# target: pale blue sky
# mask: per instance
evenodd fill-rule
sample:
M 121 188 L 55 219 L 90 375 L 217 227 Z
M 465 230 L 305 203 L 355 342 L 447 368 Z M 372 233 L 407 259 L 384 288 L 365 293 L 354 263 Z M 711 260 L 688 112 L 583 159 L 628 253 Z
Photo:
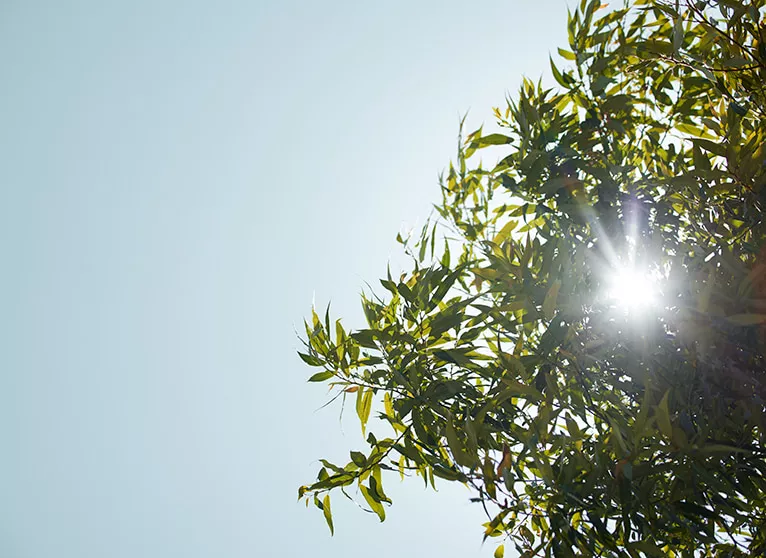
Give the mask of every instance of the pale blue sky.
M 296 333 L 314 297 L 352 325 L 362 325 L 358 296 L 366 280 L 373 284 L 399 252 L 394 237 L 403 224 L 422 223 L 439 195 L 436 176 L 454 154 L 458 117 L 470 108 L 470 124 L 491 123 L 491 111 L 525 74 L 535 78 L 547 70 L 547 54 L 565 41 L 566 4 L 561 0 L 508 0 L 389 2 L 130 1 L 0 1 L 0 258 L 0 444 L 0 556 L 5 558 L 286 557 L 491 556 L 494 545 L 481 546 L 481 511 L 460 486 L 425 492 L 420 481 L 386 483 L 395 503 L 385 524 L 336 498 L 336 537 L 330 538 L 320 513 L 296 503 L 296 486 L 314 478 L 320 456 L 344 460 L 361 437 L 352 421 L 339 430 L 337 408 L 315 411 L 326 399 L 324 389 L 304 382 L 311 372 L 296 358 Z

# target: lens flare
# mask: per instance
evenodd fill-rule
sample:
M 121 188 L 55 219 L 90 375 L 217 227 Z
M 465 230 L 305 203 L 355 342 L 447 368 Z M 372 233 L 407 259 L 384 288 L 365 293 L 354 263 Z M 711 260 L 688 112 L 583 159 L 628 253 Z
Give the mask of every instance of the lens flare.
M 658 301 L 658 295 L 656 281 L 647 273 L 631 268 L 614 269 L 608 280 L 607 293 L 607 298 L 618 307 L 630 312 L 641 312 L 656 306 Z

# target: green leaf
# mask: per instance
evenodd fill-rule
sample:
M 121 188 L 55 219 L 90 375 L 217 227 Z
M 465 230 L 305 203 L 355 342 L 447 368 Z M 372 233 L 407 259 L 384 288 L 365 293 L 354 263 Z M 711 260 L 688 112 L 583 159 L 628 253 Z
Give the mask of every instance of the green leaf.
M 558 68 L 555 65 L 552 59 L 549 56 L 550 65 L 554 79 L 563 87 L 569 87 L 573 82 L 572 78 L 565 74 L 562 74 Z
M 321 366 L 324 364 L 323 361 L 316 357 L 315 356 L 299 352 L 298 353 L 299 357 L 307 364 L 310 366 Z
M 675 23 L 673 29 L 672 41 L 673 47 L 673 51 L 677 54 L 683 44 L 684 36 L 683 21 L 680 17 L 675 20 Z
M 465 478 L 463 474 L 459 471 L 455 469 L 442 466 L 438 464 L 434 464 L 432 468 L 434 475 L 445 480 L 452 481 L 463 481 Z
M 511 233 L 515 228 L 518 222 L 514 220 L 509 220 L 497 233 L 492 241 L 499 246 L 500 245 L 507 240 L 511 238 Z
M 624 94 L 609 96 L 602 106 L 602 110 L 607 113 L 614 114 L 622 112 L 630 112 L 632 107 L 633 99 L 631 96 Z
M 545 297 L 542 307 L 544 317 L 549 320 L 553 318 L 555 312 L 558 294 L 562 283 L 560 280 L 555 280 L 549 289 Z
M 445 433 L 448 444 L 449 447 L 457 464 L 468 468 L 472 468 L 476 465 L 476 461 L 469 456 L 463 444 L 459 441 L 456 430 L 450 417 L 447 416 Z
M 561 48 L 558 48 L 558 52 L 564 59 L 572 61 L 576 60 L 576 58 L 575 54 L 571 52 Z
M 467 357 L 464 351 L 453 349 L 445 350 L 437 350 L 432 354 L 443 361 L 463 366 L 471 366 L 473 363 L 471 359 Z
M 535 387 L 521 383 L 515 380 L 507 379 L 503 378 L 502 383 L 505 388 L 498 395 L 498 399 L 506 399 L 521 395 L 527 396 L 537 401 L 542 400 L 542 395 Z
M 504 558 L 504 545 L 500 544 L 495 550 L 493 554 L 494 558 Z
M 324 372 L 319 372 L 311 376 L 308 380 L 308 382 L 321 382 L 331 378 L 334 376 L 334 373 L 330 371 L 322 371 Z
M 360 389 L 357 393 L 356 409 L 358 417 L 359 418 L 362 430 L 362 434 L 364 435 L 366 431 L 366 425 L 370 416 L 373 393 L 371 389 Z
M 368 487 L 364 485 L 360 485 L 360 489 L 366 501 L 374 513 L 375 511 L 382 523 L 385 519 L 385 510 L 381 502 L 377 501 L 372 491 Z
M 685 514 L 703 517 L 709 519 L 717 519 L 718 517 L 716 513 L 708 509 L 691 502 L 680 501 L 673 504 L 676 508 L 680 510 Z
M 484 539 L 490 536 L 497 536 L 501 533 L 499 529 L 503 521 L 507 515 L 511 512 L 511 508 L 507 508 L 500 511 L 490 522 L 486 524 L 486 528 L 484 534 Z
M 625 443 L 623 435 L 621 430 L 616 420 L 610 417 L 608 421 L 612 429 L 612 436 L 614 436 L 620 448 L 624 455 L 630 453 Z
M 405 300 L 411 304 L 416 304 L 417 300 L 414 294 L 410 288 L 406 283 L 400 282 L 397 286 L 397 291 Z
M 419 452 L 413 447 L 405 445 L 397 444 L 394 447 L 399 453 L 408 459 L 418 464 L 423 464 L 423 458 Z
M 329 494 L 324 497 L 322 502 L 322 506 L 323 514 L 332 535 L 334 535 L 334 529 L 331 510 L 330 505 L 330 498 Z
M 430 322 L 430 335 L 436 338 L 440 337 L 445 332 L 453 328 L 458 328 L 465 318 L 460 312 L 455 314 L 439 314 Z M 446 359 L 443 354 L 442 356 L 438 357 L 445 361 Z
M 569 329 L 566 324 L 559 320 L 552 320 L 549 324 L 547 329 L 540 338 L 537 348 L 538 354 L 542 356 L 546 356 L 559 347 L 562 343 Z
M 376 332 L 374 330 L 367 329 L 354 332 L 351 336 L 359 345 L 366 348 L 377 349 L 377 345 L 375 341 L 376 336 Z
M 492 145 L 503 145 L 508 144 L 512 142 L 512 138 L 504 135 L 495 133 L 480 137 L 475 142 L 476 147 L 480 148 Z
M 706 137 L 704 136 L 710 137 L 703 129 L 697 126 L 686 124 L 676 124 L 676 130 L 685 133 L 695 136 L 700 137 Z
M 356 451 L 351 451 L 350 456 L 353 463 L 362 468 L 366 466 L 367 462 L 367 458 L 363 453 Z
M 692 139 L 692 141 L 702 149 L 720 157 L 726 157 L 726 149 L 725 145 L 704 139 Z
M 672 428 L 668 405 L 668 400 L 670 393 L 669 389 L 663 397 L 661 401 L 657 406 L 656 412 L 658 425 L 664 437 L 668 440 L 672 440 Z
M 735 113 L 740 116 L 744 116 L 748 113 L 748 108 L 739 104 L 735 102 L 733 102 L 730 106 Z
M 355 476 L 349 473 L 344 474 L 338 474 L 327 477 L 309 486 L 309 489 L 313 491 L 346 486 L 354 482 Z
M 391 501 L 385 494 L 382 487 L 381 472 L 381 467 L 379 466 L 374 467 L 372 476 L 370 478 L 370 490 L 376 501 L 380 502 L 391 503 Z
M 438 284 L 426 306 L 426 311 L 430 312 L 437 307 L 455 283 L 455 282 L 464 272 L 464 267 L 461 266 L 446 275 Z M 445 273 L 448 269 L 444 269 Z
M 525 225 L 521 227 L 518 231 L 520 233 L 526 232 L 532 230 L 541 226 L 546 222 L 546 218 L 544 216 L 540 216 L 530 221 Z

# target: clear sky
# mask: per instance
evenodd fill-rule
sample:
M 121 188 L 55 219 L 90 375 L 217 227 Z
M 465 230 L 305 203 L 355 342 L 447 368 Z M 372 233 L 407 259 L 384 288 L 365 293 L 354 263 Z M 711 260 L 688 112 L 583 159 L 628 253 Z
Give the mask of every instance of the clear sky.
M 374 284 L 399 253 L 394 237 L 401 228 L 422 222 L 439 196 L 437 177 L 455 151 L 458 118 L 468 110 L 471 126 L 492 122 L 491 112 L 525 75 L 536 78 L 548 69 L 547 55 L 565 42 L 566 7 L 563 0 L 282 1 L 52 1 L 0 0 L 0 444 L 0 554 L 3 558 L 344 557 L 491 556 L 494 545 L 481 546 L 481 512 L 461 486 L 425 492 L 419 480 L 386 482 L 395 503 L 385 524 L 336 497 L 336 536 L 331 539 L 320 513 L 296 503 L 296 488 L 316 475 L 319 456 L 347 460 L 348 448 L 362 448 L 357 425 L 348 420 L 340 430 L 337 407 L 316 411 L 326 399 L 324 388 L 304 382 L 311 372 L 296 356 L 297 334 L 314 298 L 352 326 L 362 324 L 358 295 L 367 280 Z

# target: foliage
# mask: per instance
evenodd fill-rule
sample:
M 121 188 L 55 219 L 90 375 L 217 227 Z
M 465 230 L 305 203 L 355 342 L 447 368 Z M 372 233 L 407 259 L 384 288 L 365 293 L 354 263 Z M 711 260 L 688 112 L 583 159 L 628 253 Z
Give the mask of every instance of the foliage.
M 306 363 L 321 369 L 309 381 L 328 382 L 344 400 L 354 396 L 363 433 L 373 412 L 389 435 L 369 432 L 367 451 L 351 451 L 349 464 L 335 465 L 324 459 L 316 483 L 299 488 L 299 496 L 323 509 L 332 529 L 328 494 L 356 484 L 361 498 L 382 521 L 390 501 L 383 489 L 383 471 L 419 476 L 433 486 L 436 478 L 468 484 L 488 514 L 484 537 L 502 537 L 525 556 L 729 556 L 766 554 L 766 360 L 766 256 L 766 227 L 762 215 L 766 199 L 766 32 L 765 1 L 719 0 L 685 4 L 640 0 L 610 12 L 584 0 L 568 19 L 569 47 L 558 51 L 565 62 L 551 67 L 557 90 L 525 81 L 516 98 L 495 112 L 501 131 L 485 135 L 480 129 L 461 140 L 456 162 L 442 179 L 438 222 L 427 225 L 419 239 L 400 239 L 413 261 L 412 272 L 380 280 L 387 297 L 362 296 L 368 328 L 350 332 L 315 313 L 306 325 Z M 650 308 L 625 307 L 607 294 L 611 274 L 634 267 L 652 275 L 658 299 Z M 478 153 L 502 153 L 498 164 L 486 169 L 473 161 Z

